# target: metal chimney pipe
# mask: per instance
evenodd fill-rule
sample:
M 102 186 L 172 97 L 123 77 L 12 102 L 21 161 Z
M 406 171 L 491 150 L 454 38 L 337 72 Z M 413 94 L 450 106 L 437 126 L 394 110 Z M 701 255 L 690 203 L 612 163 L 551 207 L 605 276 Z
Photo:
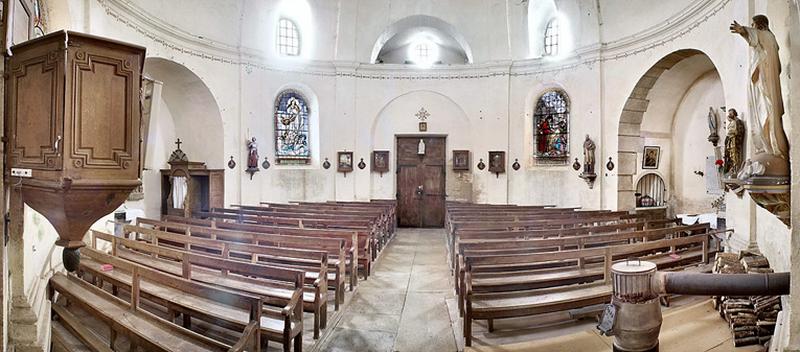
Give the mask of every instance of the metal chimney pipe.
M 769 295 L 785 295 L 789 294 L 790 273 L 733 274 L 713 274 L 678 272 L 658 272 L 653 276 L 652 289 L 660 294 L 704 295 L 723 296 L 746 296 Z
M 658 337 L 662 319 L 657 297 L 662 294 L 732 296 L 789 295 L 790 273 L 740 274 L 712 274 L 681 272 L 657 272 L 654 263 L 644 261 L 638 262 L 627 261 L 613 265 L 611 272 L 613 287 L 612 303 L 606 306 L 598 328 L 602 334 L 614 337 L 613 351 L 634 352 L 645 352 L 658 351 Z

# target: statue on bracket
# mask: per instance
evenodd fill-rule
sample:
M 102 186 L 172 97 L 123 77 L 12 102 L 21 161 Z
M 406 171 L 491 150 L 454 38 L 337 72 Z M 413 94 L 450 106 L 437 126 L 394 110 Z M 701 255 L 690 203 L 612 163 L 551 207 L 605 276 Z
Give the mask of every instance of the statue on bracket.
M 255 136 L 250 139 L 252 140 L 247 141 L 247 147 L 249 152 L 248 155 L 247 167 L 246 172 L 250 174 L 251 181 L 254 174 L 260 170 L 259 169 L 258 162 L 259 164 L 258 147 Z
M 743 26 L 735 21 L 729 27 L 730 31 L 743 37 L 751 49 L 751 57 L 748 93 L 749 97 L 749 114 L 748 118 L 750 138 L 753 152 L 738 176 L 738 182 L 744 190 L 748 191 L 752 199 L 760 206 L 774 214 L 789 227 L 790 223 L 790 180 L 789 145 L 782 121 L 784 110 L 780 81 L 781 67 L 778 42 L 769 28 L 769 19 L 763 15 L 757 15 L 752 18 L 752 26 Z
M 710 107 L 707 119 L 708 121 L 708 125 L 710 133 L 707 139 L 715 147 L 717 146 L 720 138 L 718 134 L 718 117 L 713 107 Z
M 744 158 L 744 147 L 745 127 L 743 121 L 738 118 L 738 113 L 735 109 L 731 108 L 727 111 L 726 130 L 726 135 L 724 143 L 723 172 L 726 178 L 736 178 L 743 165 Z
M 585 180 L 591 189 L 593 188 L 593 184 L 597 176 L 595 172 L 595 154 L 596 146 L 587 133 L 583 146 L 584 148 L 584 159 L 583 172 L 578 176 Z

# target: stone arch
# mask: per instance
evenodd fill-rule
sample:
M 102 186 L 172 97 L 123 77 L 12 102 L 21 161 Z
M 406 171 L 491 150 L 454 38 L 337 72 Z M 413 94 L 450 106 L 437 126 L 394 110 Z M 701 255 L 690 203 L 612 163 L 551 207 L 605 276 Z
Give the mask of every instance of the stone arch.
M 460 105 L 449 96 L 433 90 L 415 90 L 402 94 L 387 101 L 377 113 L 370 130 L 371 147 L 367 150 L 389 150 L 392 159 L 396 158 L 395 141 L 395 135 L 415 135 L 420 134 L 447 135 L 447 141 L 446 156 L 450 159 L 453 149 L 463 149 L 474 150 L 473 133 L 467 113 Z M 472 200 L 473 193 L 471 176 L 460 178 L 453 172 L 447 172 L 446 186 L 449 199 L 454 200 Z M 372 175 L 371 197 L 376 198 L 394 198 L 396 192 L 395 175 L 395 167 L 393 162 L 390 172 L 382 177 L 376 174 Z M 412 116 L 424 107 L 430 114 L 427 132 L 419 132 L 417 119 Z M 449 165 L 453 160 L 448 160 Z
M 672 52 L 660 59 L 645 72 L 637 82 L 624 105 L 619 119 L 618 140 L 618 187 L 617 208 L 623 210 L 633 209 L 635 205 L 635 194 L 638 165 L 637 154 L 642 146 L 642 140 L 641 131 L 643 119 L 650 103 L 650 94 L 657 81 L 661 78 L 663 74 L 684 60 L 700 55 L 708 60 L 712 70 L 719 72 L 706 53 L 696 49 L 683 49 Z M 697 76 L 689 79 L 696 80 Z
M 216 99 L 201 77 L 182 64 L 165 58 L 151 57 L 145 60 L 144 75 L 154 81 L 151 110 L 145 149 L 143 180 L 145 189 L 160 190 L 160 169 L 168 167 L 167 162 L 170 154 L 176 147 L 174 143 L 178 137 L 183 142 L 181 148 L 191 161 L 205 162 L 209 168 L 220 169 L 224 168 L 227 161 L 224 152 L 224 125 L 220 109 Z M 145 191 L 145 211 L 148 216 L 157 216 L 160 208 L 160 192 Z

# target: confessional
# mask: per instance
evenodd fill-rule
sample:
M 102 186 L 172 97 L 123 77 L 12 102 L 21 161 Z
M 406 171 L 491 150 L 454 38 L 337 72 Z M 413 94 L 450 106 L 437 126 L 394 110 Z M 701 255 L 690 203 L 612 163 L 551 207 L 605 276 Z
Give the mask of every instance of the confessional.
M 204 163 L 189 161 L 188 157 L 180 148 L 181 140 L 177 141 L 178 148 L 171 155 L 169 161 L 170 169 L 161 169 L 161 214 L 190 217 L 194 211 L 207 212 L 214 208 L 224 208 L 224 169 L 208 169 Z

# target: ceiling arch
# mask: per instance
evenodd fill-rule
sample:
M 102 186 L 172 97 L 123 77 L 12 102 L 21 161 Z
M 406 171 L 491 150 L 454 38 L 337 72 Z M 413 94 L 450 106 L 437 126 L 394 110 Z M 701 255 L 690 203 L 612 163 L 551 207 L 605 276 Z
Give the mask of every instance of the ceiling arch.
M 423 34 L 436 38 L 435 42 L 444 50 L 454 55 L 463 57 L 463 63 L 473 63 L 472 50 L 463 35 L 451 24 L 436 17 L 424 15 L 412 15 L 395 22 L 386 28 L 378 37 L 374 45 L 369 63 L 377 63 L 381 57 L 395 50 L 401 50 L 409 45 L 416 36 Z M 399 63 L 394 61 L 386 63 Z M 457 62 L 444 62 L 448 63 L 459 63 Z

